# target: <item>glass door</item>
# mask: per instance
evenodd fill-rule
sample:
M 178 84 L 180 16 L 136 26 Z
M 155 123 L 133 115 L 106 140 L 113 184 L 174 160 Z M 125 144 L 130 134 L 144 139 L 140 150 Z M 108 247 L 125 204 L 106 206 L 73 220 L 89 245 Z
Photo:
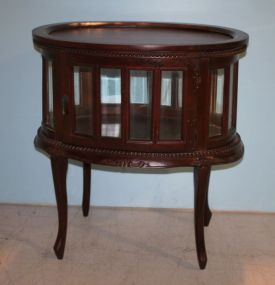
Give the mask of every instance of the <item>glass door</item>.
M 152 131 L 151 123 L 152 119 L 152 87 L 153 73 L 152 71 L 136 70 L 131 70 L 130 73 L 130 135 L 130 139 L 135 140 L 150 140 Z
M 100 73 L 100 91 L 101 113 L 101 137 L 121 137 L 121 70 L 119 69 L 101 68 Z
M 161 89 L 160 112 L 160 125 L 159 140 L 178 140 L 182 139 L 182 126 L 183 116 L 182 112 L 183 104 L 183 71 L 162 71 L 161 76 Z
M 73 70 L 73 81 L 74 103 L 75 125 L 74 131 L 76 134 L 80 134 L 92 136 L 94 130 L 93 126 L 94 120 L 93 107 L 94 103 L 93 84 L 93 71 L 91 67 L 75 66 Z

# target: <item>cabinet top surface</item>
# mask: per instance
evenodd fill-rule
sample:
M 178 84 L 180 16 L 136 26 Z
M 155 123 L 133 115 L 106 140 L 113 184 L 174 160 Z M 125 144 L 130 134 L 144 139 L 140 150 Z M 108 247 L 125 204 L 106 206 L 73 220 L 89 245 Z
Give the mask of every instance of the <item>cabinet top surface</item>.
M 33 30 L 33 39 L 36 44 L 43 44 L 67 47 L 102 48 L 143 49 L 159 49 L 192 50 L 215 49 L 220 50 L 246 46 L 248 41 L 248 35 L 241 31 L 233 29 L 214 26 L 187 24 L 154 23 L 134 22 L 76 22 L 72 23 L 65 23 L 48 25 L 39 27 Z

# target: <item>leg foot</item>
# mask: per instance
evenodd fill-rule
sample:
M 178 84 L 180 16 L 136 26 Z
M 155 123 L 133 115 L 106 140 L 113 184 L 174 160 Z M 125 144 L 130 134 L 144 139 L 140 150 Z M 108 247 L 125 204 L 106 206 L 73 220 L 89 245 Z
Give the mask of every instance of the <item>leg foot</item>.
M 212 213 L 209 208 L 208 203 L 205 205 L 205 213 L 204 222 L 204 226 L 209 226 L 212 215 Z
M 210 166 L 199 166 L 194 168 L 194 186 L 195 190 L 194 207 L 195 232 L 196 247 L 197 251 L 197 256 L 200 268 L 200 269 L 204 269 L 206 265 L 207 261 L 207 256 L 205 246 L 204 234 L 205 216 L 205 209 L 207 193 L 209 177 L 210 170 Z
M 90 197 L 91 179 L 91 165 L 87 163 L 83 163 L 83 193 L 82 208 L 83 216 L 87 217 L 89 213 L 90 203 Z
M 58 156 L 52 156 L 51 159 L 52 172 L 54 183 L 56 199 L 57 204 L 58 216 L 59 225 L 58 228 L 58 232 L 54 248 L 55 253 L 58 259 L 62 259 L 63 258 L 66 240 L 67 226 L 67 202 L 66 181 L 66 177 L 68 164 L 68 160 L 64 157 Z

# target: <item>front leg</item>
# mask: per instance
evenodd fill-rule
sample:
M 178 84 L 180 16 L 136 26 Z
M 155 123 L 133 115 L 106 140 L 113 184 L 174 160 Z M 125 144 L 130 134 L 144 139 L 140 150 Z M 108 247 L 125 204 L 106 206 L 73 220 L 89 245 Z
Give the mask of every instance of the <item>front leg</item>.
M 83 163 L 83 193 L 82 208 L 83 216 L 87 217 L 89 213 L 90 204 L 91 178 L 91 164 L 87 163 Z
M 204 234 L 206 201 L 208 186 L 209 179 L 209 175 L 211 168 L 210 166 L 199 166 L 194 168 L 194 186 L 195 190 L 194 205 L 194 209 L 195 231 L 195 235 L 197 255 L 200 268 L 203 269 L 205 268 L 207 261 L 207 256 L 205 246 Z
M 68 162 L 67 158 L 60 156 L 52 156 L 51 159 L 52 172 L 54 183 L 56 199 L 57 204 L 58 216 L 59 225 L 58 228 L 58 232 L 54 248 L 55 253 L 58 259 L 62 259 L 63 258 L 66 240 L 67 226 L 67 211 L 68 205 L 67 201 L 66 180 L 67 170 L 68 166 Z
M 210 222 L 212 215 L 212 213 L 209 206 L 209 201 L 208 197 L 209 189 L 209 181 L 211 169 L 210 166 L 208 171 L 206 171 L 205 184 L 207 189 L 206 190 L 205 204 L 204 217 L 204 226 L 208 226 Z

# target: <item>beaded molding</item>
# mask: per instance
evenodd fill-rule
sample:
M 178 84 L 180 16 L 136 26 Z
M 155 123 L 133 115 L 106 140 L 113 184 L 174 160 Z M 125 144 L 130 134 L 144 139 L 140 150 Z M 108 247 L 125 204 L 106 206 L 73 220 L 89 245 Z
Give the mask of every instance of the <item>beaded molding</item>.
M 221 155 L 231 154 L 234 151 L 239 150 L 243 152 L 243 145 L 239 135 L 237 134 L 233 141 L 229 144 L 225 146 L 218 148 L 203 151 L 185 152 L 173 152 L 169 153 L 157 152 L 141 152 L 118 150 L 113 150 L 97 148 L 79 146 L 77 145 L 67 144 L 63 142 L 52 139 L 43 134 L 41 127 L 38 130 L 37 136 L 35 140 L 40 139 L 47 144 L 55 148 L 55 152 L 58 149 L 63 149 L 70 152 L 75 151 L 85 153 L 93 153 L 98 155 L 102 154 L 112 156 L 122 156 L 133 160 L 131 163 L 138 165 L 142 163 L 138 159 L 142 158 L 146 160 L 154 159 L 159 160 L 175 160 L 179 159 L 180 160 L 184 158 L 199 160 L 212 159 Z M 142 166 L 134 166 L 137 167 L 144 167 Z M 34 143 L 37 145 L 37 142 Z
M 159 51 L 141 51 L 143 52 L 132 50 L 127 51 L 117 50 L 107 50 L 78 48 L 58 47 L 54 47 L 48 44 L 42 44 L 35 40 L 34 41 L 35 45 L 40 49 L 47 49 L 51 50 L 55 52 L 68 53 L 84 55 L 96 56 L 111 57 L 125 57 L 140 58 L 163 59 L 171 59 L 192 58 L 196 57 L 197 58 L 211 55 L 211 57 L 230 56 L 240 54 L 246 50 L 246 45 L 232 49 L 226 50 L 221 51 L 216 48 L 210 48 L 205 51 L 196 51 L 198 52 L 188 51 L 183 52 L 175 51 L 165 51 L 167 52 Z

